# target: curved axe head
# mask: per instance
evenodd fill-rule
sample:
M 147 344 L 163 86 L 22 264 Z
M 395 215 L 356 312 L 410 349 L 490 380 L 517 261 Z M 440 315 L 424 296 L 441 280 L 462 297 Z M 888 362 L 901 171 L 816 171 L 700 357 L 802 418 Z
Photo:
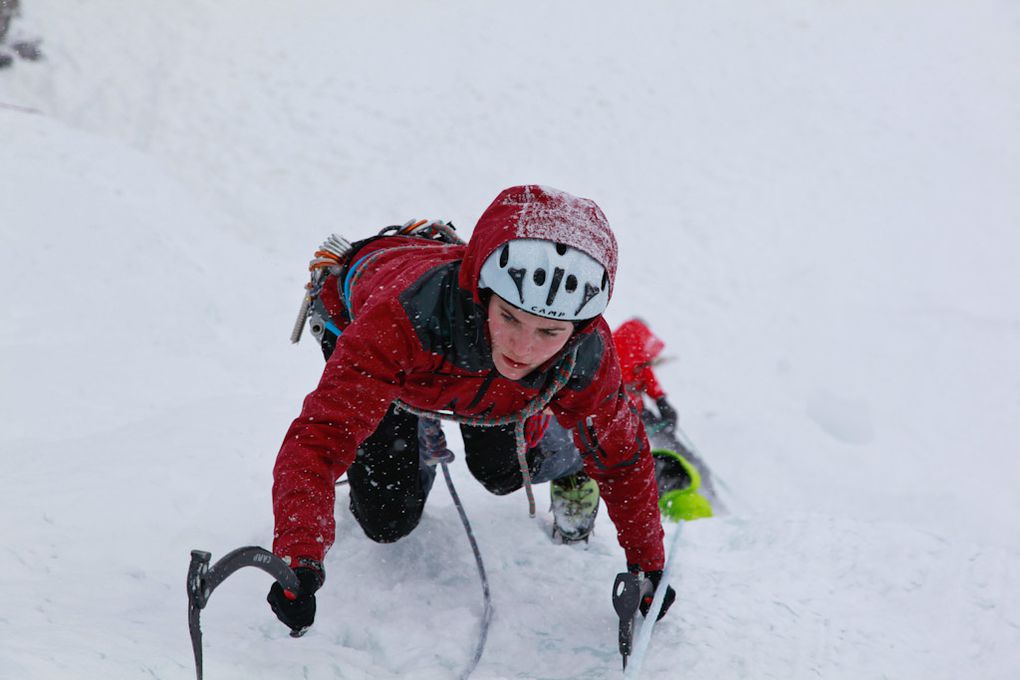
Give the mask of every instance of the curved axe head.
M 210 568 L 211 553 L 193 549 L 187 577 L 188 611 L 189 628 L 195 658 L 197 679 L 203 680 L 202 634 L 200 624 L 200 612 L 206 605 L 214 589 L 229 576 L 239 569 L 248 566 L 256 567 L 270 574 L 286 589 L 296 594 L 300 592 L 300 581 L 284 560 L 263 548 L 256 546 L 248 546 L 231 551 Z

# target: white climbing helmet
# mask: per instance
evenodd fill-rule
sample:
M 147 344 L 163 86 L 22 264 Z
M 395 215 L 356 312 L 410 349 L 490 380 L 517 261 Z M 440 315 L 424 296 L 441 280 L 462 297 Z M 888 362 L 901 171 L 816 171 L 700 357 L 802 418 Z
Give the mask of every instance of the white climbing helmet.
M 610 278 L 604 266 L 582 250 L 563 244 L 541 239 L 514 239 L 500 246 L 487 257 L 480 271 L 479 288 L 488 288 L 512 305 L 536 315 L 559 320 L 574 321 L 590 319 L 602 313 L 608 304 L 610 291 Z

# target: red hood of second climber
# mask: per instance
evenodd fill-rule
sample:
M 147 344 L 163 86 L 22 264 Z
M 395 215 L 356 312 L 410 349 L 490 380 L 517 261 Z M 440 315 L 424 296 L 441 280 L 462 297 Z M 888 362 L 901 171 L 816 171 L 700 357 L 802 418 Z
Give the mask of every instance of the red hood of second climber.
M 663 398 L 666 394 L 658 382 L 650 364 L 660 355 L 665 346 L 664 342 L 651 331 L 645 323 L 638 319 L 632 319 L 625 322 L 613 332 L 613 340 L 617 353 L 621 369 L 622 378 L 633 403 L 638 410 L 643 410 L 642 394 L 646 394 L 653 399 Z
M 595 202 L 540 185 L 523 185 L 509 188 L 501 192 L 480 217 L 467 246 L 459 276 L 459 286 L 470 292 L 477 303 L 482 303 L 478 284 L 482 267 L 486 259 L 503 244 L 515 239 L 541 239 L 563 244 L 584 252 L 601 264 L 608 274 L 611 298 L 617 265 L 617 243 L 604 214 Z
M 655 358 L 659 356 L 664 348 L 664 342 L 659 338 L 639 319 L 631 319 L 620 325 L 613 333 L 614 342 L 616 346 L 621 366 L 626 374 L 652 362 Z

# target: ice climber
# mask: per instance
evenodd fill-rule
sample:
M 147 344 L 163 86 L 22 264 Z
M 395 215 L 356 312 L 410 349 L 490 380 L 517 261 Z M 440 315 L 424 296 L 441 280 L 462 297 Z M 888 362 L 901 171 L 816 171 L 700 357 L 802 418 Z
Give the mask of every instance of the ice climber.
M 501 495 L 550 480 L 556 526 L 565 540 L 587 535 L 602 497 L 631 571 L 642 572 L 658 588 L 665 558 L 655 468 L 641 418 L 624 389 L 610 329 L 601 316 L 612 294 L 617 262 L 617 242 L 603 213 L 594 202 L 546 187 L 531 185 L 504 189 L 480 217 L 468 243 L 451 243 L 449 224 L 421 220 L 356 243 L 335 256 L 319 252 L 330 271 L 313 292 L 320 325 L 318 336 L 327 359 L 320 382 L 287 432 L 274 468 L 273 503 L 275 519 L 274 551 L 294 569 L 302 585 L 298 597 L 274 583 L 267 598 L 278 618 L 298 634 L 314 623 L 316 591 L 325 583 L 323 560 L 335 537 L 335 482 L 346 472 L 352 515 L 370 539 L 383 543 L 396 541 L 413 531 L 420 519 L 436 472 L 422 449 L 420 424 L 428 421 L 426 414 L 442 411 L 470 420 L 461 424 L 467 469 L 492 493 Z M 572 442 L 543 435 L 543 422 L 550 413 L 562 432 L 571 431 Z M 676 598 L 668 586 L 660 618 Z M 651 597 L 641 605 L 646 614 Z
M 634 318 L 621 324 L 613 333 L 614 343 L 620 364 L 623 384 L 635 407 L 641 415 L 655 458 L 661 501 L 664 513 L 673 518 L 693 519 L 712 515 L 713 507 L 718 511 L 723 508 L 716 492 L 711 471 L 695 452 L 683 444 L 678 437 L 678 414 L 660 384 L 654 371 L 655 366 L 664 361 L 662 354 L 665 344 L 642 319 Z M 655 410 L 649 409 L 645 403 L 646 399 L 655 404 Z M 708 497 L 701 497 L 699 489 Z

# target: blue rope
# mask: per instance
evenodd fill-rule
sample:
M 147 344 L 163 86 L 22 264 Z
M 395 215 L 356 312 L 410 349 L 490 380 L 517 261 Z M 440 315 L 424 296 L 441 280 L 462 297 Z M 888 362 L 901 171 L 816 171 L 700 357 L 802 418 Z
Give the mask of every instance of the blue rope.
M 350 303 L 353 283 L 361 274 L 360 269 L 374 253 L 371 253 L 358 259 L 349 269 L 343 283 L 343 299 L 348 308 L 348 311 L 353 318 L 353 310 Z

